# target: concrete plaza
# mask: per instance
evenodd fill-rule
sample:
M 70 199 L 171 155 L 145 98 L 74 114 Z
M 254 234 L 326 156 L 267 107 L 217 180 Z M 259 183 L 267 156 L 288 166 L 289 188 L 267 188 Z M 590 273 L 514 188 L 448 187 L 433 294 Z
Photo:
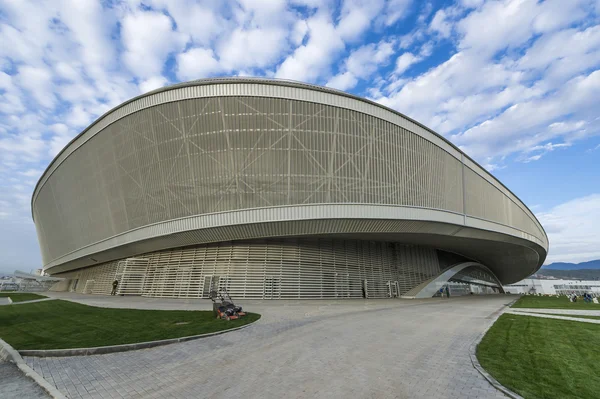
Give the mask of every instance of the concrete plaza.
M 208 338 L 137 351 L 92 356 L 48 358 L 26 357 L 26 362 L 69 398 L 322 398 L 482 398 L 505 397 L 487 382 L 471 365 L 468 348 L 489 325 L 494 317 L 513 298 L 499 295 L 490 296 L 419 300 L 280 301 L 245 301 L 240 303 L 249 311 L 261 313 L 263 319 L 248 328 Z M 209 309 L 211 304 L 208 300 L 163 299 L 132 297 L 107 297 L 61 293 L 49 295 L 97 306 L 163 309 Z

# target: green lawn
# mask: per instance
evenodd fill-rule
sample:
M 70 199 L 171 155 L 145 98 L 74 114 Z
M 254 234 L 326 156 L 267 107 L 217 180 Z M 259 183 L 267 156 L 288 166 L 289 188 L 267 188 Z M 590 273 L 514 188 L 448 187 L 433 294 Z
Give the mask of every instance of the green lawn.
M 0 337 L 18 350 L 33 349 L 55 349 L 93 347 L 141 342 L 189 336 L 224 330 L 240 326 L 259 319 L 261 315 L 251 313 L 241 319 L 229 321 L 215 319 L 210 311 L 177 311 L 114 309 L 94 307 L 61 300 L 54 300 L 16 306 L 0 306 Z
M 46 296 L 30 293 L 24 293 L 4 292 L 0 292 L 0 297 L 10 297 L 13 302 L 20 302 L 41 299 L 46 298 Z
M 600 310 L 600 304 L 586 303 L 581 299 L 574 303 L 571 302 L 564 296 L 559 297 L 533 296 L 526 295 L 521 297 L 516 303 L 511 306 L 514 308 L 536 308 L 559 309 L 568 309 L 591 310 Z
M 509 314 L 503 314 L 487 333 L 477 348 L 477 356 L 482 366 L 501 383 L 526 398 L 562 399 L 573 398 L 596 398 L 600 389 L 600 325 Z

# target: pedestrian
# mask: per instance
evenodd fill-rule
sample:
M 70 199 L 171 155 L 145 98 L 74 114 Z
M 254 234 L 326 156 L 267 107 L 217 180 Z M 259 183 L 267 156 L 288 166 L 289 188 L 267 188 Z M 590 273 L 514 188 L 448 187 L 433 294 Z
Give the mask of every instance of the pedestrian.
M 446 285 L 446 295 L 448 299 L 450 296 L 450 294 L 449 285 Z
M 111 295 L 116 295 L 117 289 L 119 282 L 117 279 L 115 279 L 112 284 L 112 288 Z

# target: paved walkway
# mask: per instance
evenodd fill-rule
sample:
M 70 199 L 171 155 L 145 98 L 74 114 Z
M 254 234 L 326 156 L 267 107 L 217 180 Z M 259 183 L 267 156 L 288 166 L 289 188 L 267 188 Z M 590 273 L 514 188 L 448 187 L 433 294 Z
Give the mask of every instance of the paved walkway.
M 600 316 L 600 305 L 598 310 L 586 310 L 564 309 L 549 309 L 543 308 L 545 309 L 535 308 L 511 308 L 511 311 L 532 313 L 553 314 L 557 314 L 573 316 L 583 316 L 581 315 L 590 316 Z
M 491 398 L 504 396 L 490 385 L 471 365 L 468 348 L 489 324 L 492 318 L 511 299 L 503 296 L 420 300 L 355 300 L 334 302 L 316 301 L 240 301 L 247 310 L 262 313 L 263 319 L 248 328 L 209 338 L 138 351 L 80 357 L 46 358 L 25 358 L 26 362 L 70 398 L 239 398 L 435 398 Z M 208 300 L 175 300 L 54 294 L 53 296 L 101 306 L 170 309 L 186 309 L 211 308 Z
M 578 315 L 570 316 L 567 314 L 562 315 L 558 315 L 548 314 L 536 312 L 527 312 L 520 310 L 519 311 L 511 309 L 506 311 L 506 313 L 511 314 L 531 316 L 535 317 L 561 320 L 581 322 L 593 324 L 600 324 L 600 319 L 596 319 L 576 317 Z
M 0 360 L 0 398 L 5 399 L 25 399 L 50 398 L 43 389 L 32 380 L 24 375 L 22 371 L 17 368 L 14 364 Z

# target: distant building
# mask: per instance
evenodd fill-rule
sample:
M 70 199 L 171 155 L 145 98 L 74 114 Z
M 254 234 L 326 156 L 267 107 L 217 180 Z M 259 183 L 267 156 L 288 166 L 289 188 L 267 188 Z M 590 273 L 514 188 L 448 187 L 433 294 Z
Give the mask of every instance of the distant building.
M 600 281 L 596 280 L 576 280 L 554 279 L 536 279 L 528 278 L 520 281 L 516 283 L 503 286 L 505 292 L 513 294 L 531 294 L 554 295 L 566 295 L 573 294 L 580 295 L 587 293 L 600 297 Z
M 19 291 L 30 292 L 45 291 L 57 283 L 58 283 L 64 280 L 60 278 L 44 276 L 37 274 L 32 274 L 20 271 L 15 271 L 12 276 L 6 278 L 0 279 L 0 291 Z
M 537 271 L 545 260 L 549 241 L 541 224 L 523 202 L 502 183 L 445 138 L 412 119 L 372 101 L 328 88 L 295 82 L 264 79 L 203 79 L 162 88 L 135 98 L 111 110 L 74 138 L 55 158 L 39 180 L 32 197 L 32 212 L 38 235 L 46 274 L 65 278 L 64 290 L 108 295 L 116 278 L 121 295 L 207 298 L 211 290 L 226 289 L 236 298 L 270 299 L 430 297 L 449 285 L 453 295 L 502 292 L 501 285 L 517 281 Z

